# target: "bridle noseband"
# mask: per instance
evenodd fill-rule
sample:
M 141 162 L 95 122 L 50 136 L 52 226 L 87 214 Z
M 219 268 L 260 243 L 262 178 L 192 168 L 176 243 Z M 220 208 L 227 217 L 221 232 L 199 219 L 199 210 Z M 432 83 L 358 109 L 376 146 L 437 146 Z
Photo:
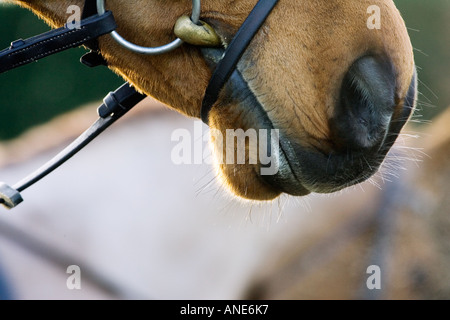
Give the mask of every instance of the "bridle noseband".
M 162 54 L 174 50 L 184 42 L 179 38 L 168 44 L 160 47 L 152 48 L 138 46 L 129 42 L 123 38 L 115 31 L 117 27 L 112 13 L 105 10 L 104 0 L 86 0 L 82 20 L 78 29 L 71 29 L 67 26 L 24 40 L 13 41 L 10 47 L 0 52 L 0 73 L 19 67 L 56 53 L 82 45 L 86 46 L 92 50 L 82 58 L 82 62 L 90 67 L 107 64 L 98 52 L 98 46 L 96 41 L 99 37 L 110 33 L 114 39 L 129 50 L 143 54 Z M 7 208 L 13 208 L 23 201 L 21 192 L 46 176 L 72 157 L 111 125 L 144 99 L 145 95 L 138 93 L 130 84 L 126 83 L 114 92 L 109 93 L 105 98 L 102 105 L 98 109 L 99 119 L 72 143 L 52 159 L 37 170 L 11 187 L 4 183 L 0 183 L 0 202 Z M 279 0 L 259 0 L 226 49 L 222 59 L 216 66 L 204 96 L 201 113 L 202 120 L 207 124 L 209 112 L 217 100 L 221 91 L 235 69 L 237 64 L 250 43 Z M 191 19 L 195 25 L 199 22 L 200 12 L 200 0 L 193 0 L 193 10 Z

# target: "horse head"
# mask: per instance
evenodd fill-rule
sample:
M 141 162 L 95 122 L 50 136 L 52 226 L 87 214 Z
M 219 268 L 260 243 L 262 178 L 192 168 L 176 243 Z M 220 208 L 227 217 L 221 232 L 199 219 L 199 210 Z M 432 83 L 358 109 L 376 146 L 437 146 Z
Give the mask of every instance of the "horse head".
M 235 194 L 244 198 L 258 200 L 271 200 L 283 193 L 300 196 L 313 192 L 331 193 L 366 180 L 376 172 L 414 109 L 416 94 L 416 77 L 413 51 L 405 25 L 392 0 L 320 0 L 296 1 L 280 0 L 245 52 L 209 114 L 209 126 L 225 135 L 226 129 L 278 129 L 280 138 L 279 167 L 274 175 L 261 175 L 262 162 L 239 164 L 218 162 L 219 174 L 224 182 Z M 147 56 L 131 52 L 117 44 L 110 36 L 103 36 L 99 41 L 100 50 L 109 67 L 143 92 L 154 97 L 174 109 L 190 117 L 200 118 L 202 99 L 213 69 L 223 53 L 224 48 L 202 48 L 186 44 L 168 54 L 157 56 Z M 173 28 L 177 18 L 191 12 L 191 1 L 172 1 L 138 0 L 129 1 L 107 0 L 106 8 L 112 11 L 118 24 L 118 30 L 126 39 L 144 46 L 155 46 L 173 40 Z M 204 0 L 202 4 L 201 19 L 213 27 L 226 48 L 257 0 Z M 62 26 L 67 18 L 67 6 L 76 4 L 83 8 L 84 0 L 69 1 L 17 0 L 20 5 L 30 8 L 53 26 Z M 227 153 L 236 151 L 222 146 L 212 139 L 214 147 Z

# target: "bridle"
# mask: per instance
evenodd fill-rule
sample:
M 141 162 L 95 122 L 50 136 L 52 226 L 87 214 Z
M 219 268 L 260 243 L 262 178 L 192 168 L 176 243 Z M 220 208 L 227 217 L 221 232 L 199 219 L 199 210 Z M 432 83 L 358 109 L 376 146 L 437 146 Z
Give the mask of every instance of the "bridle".
M 20 39 L 13 42 L 10 47 L 0 52 L 0 73 L 19 67 L 56 53 L 83 45 L 92 50 L 81 58 L 83 64 L 93 67 L 107 64 L 98 51 L 97 39 L 103 35 L 110 34 L 120 44 L 129 50 L 143 54 L 163 54 L 171 51 L 182 45 L 183 40 L 179 38 L 164 46 L 153 48 L 141 47 L 127 41 L 116 32 L 117 25 L 111 12 L 105 10 L 105 0 L 86 0 L 79 28 L 71 29 L 68 25 L 25 40 Z M 9 209 L 14 208 L 24 200 L 20 193 L 37 182 L 59 167 L 82 149 L 111 125 L 144 99 L 145 95 L 139 93 L 130 84 L 126 83 L 115 91 L 108 94 L 98 109 L 99 119 L 73 142 L 52 159 L 34 172 L 12 186 L 0 182 L 0 202 Z M 207 125 L 209 112 L 217 100 L 221 91 L 235 69 L 237 64 L 250 43 L 279 0 L 259 0 L 230 43 L 226 48 L 223 57 L 218 63 L 213 73 L 203 99 L 201 114 L 202 119 Z M 200 0 L 193 0 L 193 8 L 191 18 L 193 24 L 198 25 L 200 16 Z

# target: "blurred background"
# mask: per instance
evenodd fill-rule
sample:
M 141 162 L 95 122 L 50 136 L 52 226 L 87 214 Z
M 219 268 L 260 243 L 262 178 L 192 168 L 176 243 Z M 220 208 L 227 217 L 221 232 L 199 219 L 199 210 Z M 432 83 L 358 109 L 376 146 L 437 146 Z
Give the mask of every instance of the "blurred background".
M 175 166 L 170 163 L 170 133 L 176 128 L 192 128 L 192 121 L 165 110 L 154 101 L 148 100 L 143 107 L 146 111 L 131 117 L 83 152 L 28 194 L 26 200 L 29 204 L 8 215 L 1 211 L 0 218 L 0 298 L 34 299 L 75 298 L 165 298 L 172 299 L 211 298 L 240 298 L 246 289 L 246 280 L 270 257 L 274 257 L 301 227 L 313 230 L 315 224 L 308 218 L 326 216 L 326 212 L 346 207 L 345 212 L 350 212 L 349 203 L 356 197 L 351 194 L 339 197 L 312 197 L 308 200 L 283 199 L 273 204 L 249 205 L 234 201 L 213 182 L 214 174 L 209 166 Z M 87 51 L 80 48 L 49 57 L 39 62 L 0 75 L 0 140 L 8 160 L 2 160 L 1 179 L 14 182 L 50 158 L 65 143 L 95 120 L 96 102 L 124 81 L 104 67 L 91 69 L 80 64 L 78 59 Z M 450 0 L 395 0 L 405 20 L 413 43 L 419 75 L 419 106 L 420 122 L 427 123 L 443 112 L 450 104 Z M 4 4 L 0 0 L 0 48 L 7 48 L 12 40 L 31 37 L 50 28 L 27 10 Z M 85 282 L 82 292 L 67 291 L 65 268 L 72 264 L 81 265 Z M 76 124 L 68 130 L 68 119 L 58 117 L 86 105 L 92 117 L 86 120 L 84 109 L 69 116 Z M 38 129 L 21 138 L 22 144 L 9 143 L 32 128 L 50 122 L 49 131 Z M 370 185 L 364 185 L 365 192 L 357 196 L 371 204 L 371 197 L 378 190 Z M 47 137 L 55 141 L 40 151 L 39 147 Z M 38 150 L 32 156 L 23 153 L 25 148 Z M 60 140 L 48 135 L 60 132 Z

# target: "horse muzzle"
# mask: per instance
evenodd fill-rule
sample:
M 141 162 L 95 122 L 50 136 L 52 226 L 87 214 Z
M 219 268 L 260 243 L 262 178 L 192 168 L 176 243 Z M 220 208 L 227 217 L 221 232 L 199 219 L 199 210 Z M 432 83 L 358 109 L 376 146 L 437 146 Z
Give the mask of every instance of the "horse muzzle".
M 417 87 L 415 71 L 406 97 L 400 99 L 395 97 L 395 73 L 393 68 L 387 60 L 367 56 L 356 61 L 345 76 L 342 85 L 339 100 L 335 109 L 333 117 L 329 119 L 329 126 L 331 130 L 331 135 L 329 140 L 322 143 L 310 143 L 287 138 L 280 141 L 287 170 L 280 170 L 279 174 L 272 177 L 265 177 L 269 182 L 288 194 L 303 195 L 308 192 L 325 193 L 335 192 L 350 186 L 363 182 L 376 173 L 391 148 L 394 144 L 401 130 L 413 113 L 415 106 Z
M 259 102 L 258 95 L 243 78 L 244 69 L 234 71 L 223 91 L 217 106 L 211 110 L 212 126 L 223 130 L 232 128 L 264 130 L 277 130 L 279 136 L 274 140 L 279 145 L 271 147 L 272 152 L 278 152 L 276 159 L 276 170 L 271 174 L 261 174 L 262 163 L 241 165 L 228 164 L 222 166 L 225 178 L 237 194 L 246 198 L 262 200 L 273 198 L 282 193 L 298 196 L 306 195 L 312 192 L 319 193 L 330 193 L 363 182 L 376 173 L 414 109 L 416 97 L 416 74 L 414 74 L 406 97 L 396 97 L 396 73 L 389 60 L 379 56 L 368 55 L 357 59 L 351 66 L 343 78 L 337 103 L 327 125 L 330 129 L 330 134 L 327 140 L 319 141 L 310 137 L 305 137 L 305 132 L 293 133 L 269 117 L 267 110 L 272 106 L 264 106 Z M 202 52 L 212 66 L 220 53 L 218 49 L 206 49 Z M 251 181 L 261 188 L 253 187 L 253 192 L 249 192 Z M 245 191 L 240 190 L 244 184 Z

